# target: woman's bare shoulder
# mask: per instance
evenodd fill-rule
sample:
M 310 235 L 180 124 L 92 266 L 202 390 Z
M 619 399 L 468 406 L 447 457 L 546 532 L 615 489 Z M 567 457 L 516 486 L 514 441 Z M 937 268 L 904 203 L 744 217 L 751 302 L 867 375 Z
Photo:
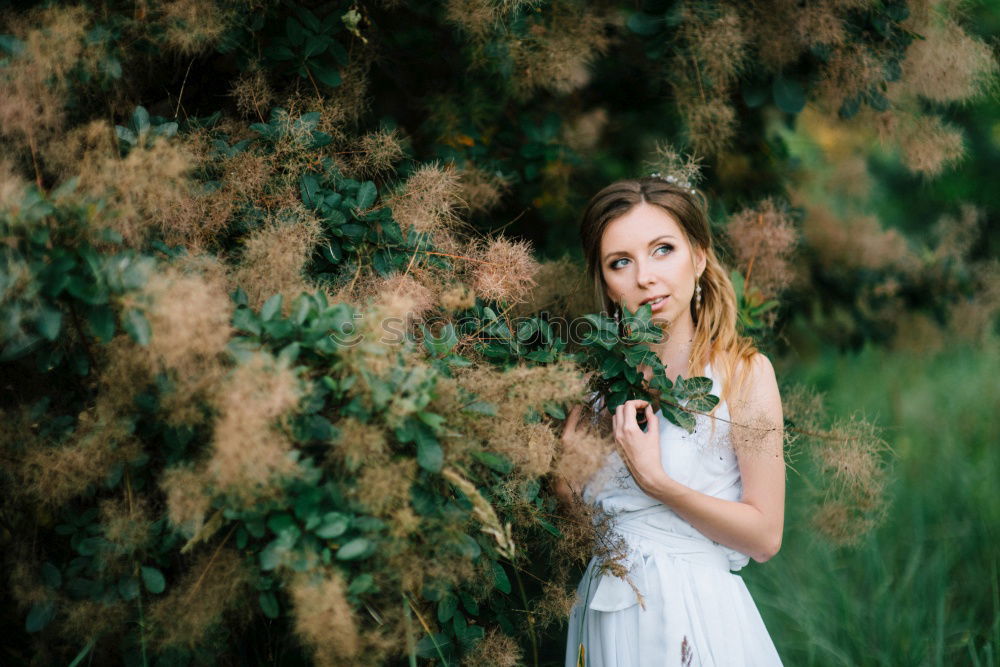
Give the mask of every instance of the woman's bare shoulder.
M 771 412 L 781 409 L 780 395 L 775 370 L 772 362 L 764 353 L 757 351 L 747 362 L 747 374 L 745 389 L 742 393 L 748 403 Z

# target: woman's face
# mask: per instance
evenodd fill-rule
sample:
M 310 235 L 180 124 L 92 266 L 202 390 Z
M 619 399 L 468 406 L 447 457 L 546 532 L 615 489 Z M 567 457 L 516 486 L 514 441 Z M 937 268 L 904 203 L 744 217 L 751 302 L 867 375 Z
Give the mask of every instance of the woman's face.
M 690 305 L 694 292 L 696 280 L 705 269 L 706 255 L 700 248 L 692 247 L 679 223 L 662 208 L 641 201 L 625 214 L 611 221 L 606 228 L 602 237 L 600 250 L 601 268 L 609 298 L 618 303 L 624 303 L 633 313 L 644 303 L 650 303 L 654 320 L 676 324 L 679 318 L 690 318 Z

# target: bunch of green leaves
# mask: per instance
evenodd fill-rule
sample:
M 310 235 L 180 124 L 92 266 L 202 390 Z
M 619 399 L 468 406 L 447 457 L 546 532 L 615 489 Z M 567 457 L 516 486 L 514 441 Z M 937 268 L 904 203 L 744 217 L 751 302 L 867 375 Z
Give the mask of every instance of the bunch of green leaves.
M 613 413 L 619 406 L 630 400 L 640 399 L 648 401 L 672 423 L 690 432 L 694 430 L 696 423 L 694 413 L 711 411 L 718 403 L 720 398 L 710 393 L 714 382 L 708 377 L 694 377 L 685 379 L 679 374 L 673 382 L 668 378 L 666 367 L 648 344 L 662 342 L 663 332 L 653 320 L 651 306 L 645 304 L 634 313 L 623 307 L 622 324 L 603 314 L 589 314 L 584 317 L 592 326 L 580 342 L 582 349 L 578 356 L 585 368 L 592 372 L 591 385 L 600 394 L 608 411 Z M 650 371 L 647 380 L 643 369 Z
M 560 337 L 545 317 L 535 316 L 512 321 L 505 316 L 502 304 L 489 304 L 478 299 L 475 305 L 460 315 L 456 326 L 460 334 L 475 341 L 477 349 L 495 365 L 506 368 L 523 363 L 543 364 L 554 363 L 564 356 L 566 341 Z
M 159 139 L 168 139 L 176 135 L 179 127 L 178 123 L 159 116 L 150 116 L 146 108 L 140 105 L 135 108 L 127 126 L 116 125 L 115 130 L 122 152 L 126 153 L 137 146 L 148 148 Z
M 319 18 L 313 11 L 298 4 L 288 4 L 292 15 L 285 15 L 282 29 L 274 23 L 265 27 L 265 39 L 267 46 L 262 50 L 266 65 L 275 69 L 286 67 L 303 79 L 333 87 L 341 84 L 340 68 L 348 65 L 348 54 L 343 44 L 335 36 L 346 28 L 357 31 L 357 12 L 348 10 L 348 3 L 338 3 L 331 7 L 323 18 Z
M 756 290 L 747 291 L 744 278 L 740 272 L 734 270 L 730 274 L 736 297 L 738 322 L 744 333 L 749 334 L 766 331 L 767 327 L 764 317 L 766 313 L 773 310 L 779 306 L 779 301 L 772 299 L 766 299 Z
M 392 215 L 391 208 L 379 200 L 380 193 L 375 183 L 369 180 L 359 181 L 345 176 L 328 160 L 324 159 L 322 169 L 304 174 L 300 180 L 300 190 L 303 203 L 318 215 L 324 226 L 324 236 L 319 246 L 319 255 L 314 266 L 315 273 L 320 279 L 344 268 L 354 270 L 360 264 L 368 264 L 381 276 L 405 270 L 415 253 L 432 249 L 426 238 L 411 229 L 403 231 Z M 445 262 L 437 255 L 426 255 L 420 260 L 439 266 L 446 266 Z
M 109 342 L 121 328 L 141 344 L 149 340 L 150 326 L 140 307 L 126 306 L 125 296 L 143 287 L 155 262 L 152 258 L 121 246 L 122 238 L 115 232 L 107 228 L 95 235 L 91 231 L 103 213 L 101 202 L 87 201 L 73 195 L 75 181 L 69 181 L 55 191 L 45 194 L 32 185 L 25 189 L 18 206 L 0 213 L 0 236 L 6 241 L 0 245 L 0 350 L 0 362 L 7 362 L 34 354 L 39 370 L 51 370 L 67 362 L 77 374 L 86 375 L 93 361 L 88 348 L 91 341 Z M 67 327 L 75 328 L 78 345 L 67 345 L 64 334 Z

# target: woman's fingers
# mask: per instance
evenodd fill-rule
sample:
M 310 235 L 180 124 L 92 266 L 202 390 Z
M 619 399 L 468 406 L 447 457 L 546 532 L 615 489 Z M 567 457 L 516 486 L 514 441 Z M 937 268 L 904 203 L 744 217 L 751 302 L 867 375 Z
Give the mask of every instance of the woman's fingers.
M 631 428 L 633 425 L 638 426 L 636 416 L 636 401 L 627 401 L 623 406 L 624 409 L 623 414 L 624 421 L 623 428 Z
M 565 422 L 563 433 L 564 437 L 575 432 L 579 424 L 583 408 L 581 405 L 575 405 L 571 410 Z

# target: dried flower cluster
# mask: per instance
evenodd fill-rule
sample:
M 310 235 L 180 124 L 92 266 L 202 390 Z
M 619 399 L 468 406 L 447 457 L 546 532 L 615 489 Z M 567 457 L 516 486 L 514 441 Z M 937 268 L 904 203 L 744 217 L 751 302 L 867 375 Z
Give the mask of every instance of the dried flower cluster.
M 786 387 L 782 393 L 785 418 L 796 426 L 787 432 L 790 455 L 793 459 L 806 457 L 818 468 L 820 484 L 814 491 L 815 510 L 811 513 L 813 524 L 818 532 L 834 543 L 844 545 L 853 544 L 885 517 L 888 508 L 884 492 L 888 477 L 888 455 L 891 450 L 877 424 L 857 416 L 835 421 L 829 428 L 825 427 L 822 397 L 802 386 Z
M 746 209 L 732 216 L 727 225 L 726 231 L 733 248 L 736 267 L 740 269 L 744 277 L 746 289 L 754 288 L 760 291 L 765 298 L 773 298 L 792 282 L 794 276 L 790 257 L 798 241 L 798 234 L 788 212 L 772 199 L 766 199 L 753 208 Z

